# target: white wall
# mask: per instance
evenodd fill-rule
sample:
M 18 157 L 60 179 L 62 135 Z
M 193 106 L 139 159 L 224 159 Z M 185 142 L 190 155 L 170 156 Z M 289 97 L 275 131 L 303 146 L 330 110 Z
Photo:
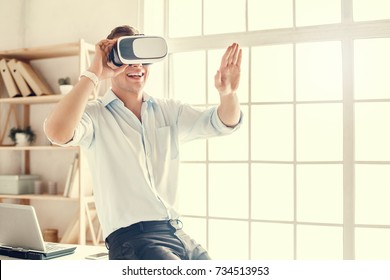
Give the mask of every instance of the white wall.
M 25 32 L 24 13 L 24 4 L 25 0 L 0 0 L 0 35 L 1 33 L 0 50 L 17 48 L 23 47 L 24 43 Z
M 0 0 L 0 50 L 19 48 L 23 47 L 24 43 L 24 21 L 22 20 L 24 17 L 24 0 Z M 16 157 L 15 152 L 0 152 L 0 174 L 4 174 L 12 172 L 17 172 L 20 164 L 20 157 Z M 6 94 L 4 83 L 0 77 L 0 97 L 8 97 L 7 92 Z M 0 126 L 3 125 L 5 116 L 4 112 L 0 110 Z
M 140 28 L 140 7 L 142 0 L 19 0 L 0 0 L 0 50 L 40 46 L 72 42 L 76 42 L 81 38 L 93 44 L 106 37 L 115 26 L 126 24 Z M 54 180 L 58 182 L 59 188 L 63 189 L 65 182 L 66 173 L 73 157 L 73 152 L 60 152 L 55 154 L 45 151 L 32 152 L 31 159 L 31 173 L 42 174 L 44 181 Z M 42 228 L 53 227 L 58 228 L 61 236 L 67 224 L 73 216 L 76 210 L 76 204 L 53 202 L 32 202 L 37 210 Z M 42 74 L 54 90 L 58 93 L 57 82 L 58 78 L 64 76 L 70 76 L 74 83 L 78 78 L 78 58 L 68 58 L 41 60 L 32 62 L 35 68 Z M 31 126 L 39 135 L 36 144 L 43 144 L 48 142 L 42 135 L 42 124 L 45 117 L 54 105 L 38 105 L 31 108 Z M 0 174 L 12 172 L 19 172 L 18 166 L 20 161 L 19 155 L 14 152 L 0 152 Z M 0 81 L 0 90 L 3 85 Z

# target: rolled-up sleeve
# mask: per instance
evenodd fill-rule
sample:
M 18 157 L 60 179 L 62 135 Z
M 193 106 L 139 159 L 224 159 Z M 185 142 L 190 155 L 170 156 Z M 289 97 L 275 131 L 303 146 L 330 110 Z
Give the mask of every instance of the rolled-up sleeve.
M 214 107 L 203 110 L 195 108 L 189 105 L 183 104 L 180 109 L 178 116 L 178 122 L 179 134 L 180 142 L 185 142 L 201 138 L 207 138 L 217 136 L 226 135 L 232 133 L 241 127 L 243 117 L 242 111 L 240 114 L 240 119 L 237 125 L 233 127 L 226 126 L 220 119 L 217 112 L 217 107 Z
M 93 137 L 94 133 L 93 132 L 93 124 L 91 119 L 88 115 L 87 113 L 84 113 L 81 120 L 75 129 L 74 134 L 71 140 L 66 143 L 57 143 L 51 139 L 49 137 L 48 139 L 51 143 L 60 146 L 64 147 L 77 146 L 88 146 L 91 144 Z
M 238 129 L 241 125 L 242 124 L 243 114 L 241 110 L 240 112 L 240 117 L 239 121 L 234 127 L 228 126 L 225 125 L 220 119 L 218 115 L 217 110 L 215 107 L 213 111 L 212 110 L 211 121 L 212 125 L 219 131 L 224 134 L 228 134 L 233 132 Z

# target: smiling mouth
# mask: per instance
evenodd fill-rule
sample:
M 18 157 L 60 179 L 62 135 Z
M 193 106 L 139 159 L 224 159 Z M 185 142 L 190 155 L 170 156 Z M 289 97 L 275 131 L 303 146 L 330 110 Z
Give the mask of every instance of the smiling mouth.
M 144 76 L 144 73 L 140 72 L 141 73 L 131 73 L 127 74 L 128 77 L 135 78 L 140 78 Z

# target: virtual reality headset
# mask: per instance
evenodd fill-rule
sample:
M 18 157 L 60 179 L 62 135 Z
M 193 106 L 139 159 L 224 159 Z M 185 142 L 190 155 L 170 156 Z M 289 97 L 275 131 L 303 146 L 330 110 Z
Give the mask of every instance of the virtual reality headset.
M 117 43 L 113 47 L 109 54 L 108 61 L 119 67 L 125 64 L 143 64 L 145 65 L 154 63 L 162 60 L 166 57 L 168 50 L 166 42 L 164 38 L 156 36 L 149 36 L 137 35 L 135 36 L 127 36 L 119 37 Z

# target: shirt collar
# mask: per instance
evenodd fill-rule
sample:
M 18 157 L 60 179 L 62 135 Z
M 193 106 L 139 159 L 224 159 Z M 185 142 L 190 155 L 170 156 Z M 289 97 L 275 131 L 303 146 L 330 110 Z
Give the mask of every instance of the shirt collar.
M 116 100 L 122 104 L 123 104 L 123 101 L 120 100 L 111 89 L 103 96 L 100 99 L 102 103 L 105 107 L 111 103 L 112 102 Z M 143 92 L 143 102 L 147 102 L 148 104 L 153 103 L 153 98 L 147 94 L 148 93 Z

